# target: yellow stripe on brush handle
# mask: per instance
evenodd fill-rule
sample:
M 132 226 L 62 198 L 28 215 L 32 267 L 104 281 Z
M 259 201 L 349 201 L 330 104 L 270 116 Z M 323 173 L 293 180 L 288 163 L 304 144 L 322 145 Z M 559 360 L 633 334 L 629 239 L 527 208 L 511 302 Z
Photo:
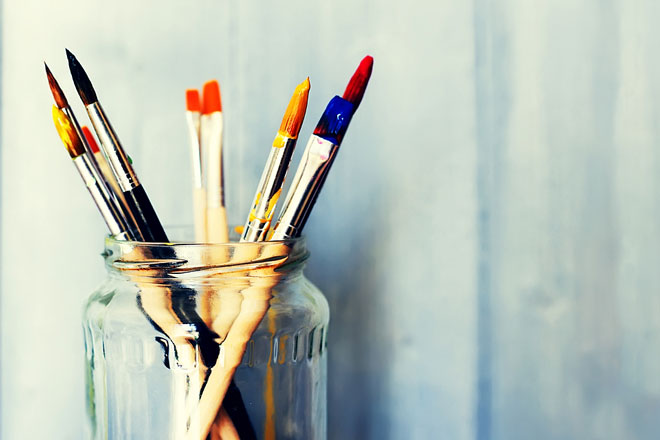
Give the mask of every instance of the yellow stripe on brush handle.
M 204 243 L 208 241 L 207 234 L 207 220 L 206 197 L 206 192 L 204 188 L 194 188 L 193 193 L 194 226 L 195 241 L 199 243 Z
M 226 210 L 224 206 L 216 207 L 207 207 L 207 238 L 209 243 L 224 243 L 229 242 L 227 221 L 226 214 Z

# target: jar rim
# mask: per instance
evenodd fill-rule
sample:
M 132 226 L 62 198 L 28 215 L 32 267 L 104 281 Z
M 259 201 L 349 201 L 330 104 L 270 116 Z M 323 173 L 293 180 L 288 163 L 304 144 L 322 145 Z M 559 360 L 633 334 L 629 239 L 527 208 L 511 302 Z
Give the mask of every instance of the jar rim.
M 176 273 L 180 276 L 197 277 L 238 274 L 247 271 L 256 276 L 295 271 L 303 266 L 309 255 L 305 245 L 305 237 L 299 237 L 290 239 L 256 242 L 246 242 L 232 241 L 225 243 L 200 243 L 183 241 L 161 242 L 150 242 L 123 240 L 108 236 L 105 240 L 105 248 L 103 254 L 108 270 L 121 272 L 125 274 L 139 274 L 154 277 L 168 276 Z

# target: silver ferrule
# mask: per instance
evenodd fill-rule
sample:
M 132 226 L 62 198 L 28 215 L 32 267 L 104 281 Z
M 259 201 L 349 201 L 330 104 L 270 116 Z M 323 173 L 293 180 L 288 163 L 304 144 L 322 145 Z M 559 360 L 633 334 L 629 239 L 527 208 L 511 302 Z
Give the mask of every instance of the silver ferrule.
M 72 160 L 73 161 L 81 176 L 89 192 L 98 208 L 112 235 L 118 235 L 126 232 L 127 229 L 124 221 L 109 199 L 104 196 L 103 185 L 98 179 L 98 174 L 95 178 L 95 169 L 86 154 L 82 154 Z
M 203 161 L 204 171 L 206 178 L 206 186 L 207 208 L 211 209 L 225 206 L 224 197 L 223 172 L 222 135 L 223 120 L 222 113 L 218 112 L 214 112 L 209 114 L 201 116 L 201 139 L 202 149 L 208 160 Z
M 275 208 L 281 193 L 281 191 L 296 144 L 296 139 L 286 137 L 282 146 L 272 147 L 268 158 L 266 166 L 261 176 L 249 215 L 245 225 L 244 232 L 241 239 L 243 241 L 261 241 L 266 240 L 266 235 L 270 227 Z
M 123 192 L 129 191 L 139 186 L 139 181 L 112 127 L 99 103 L 96 102 L 85 107 L 101 143 L 101 149 Z
M 331 142 L 320 137 L 312 135 L 308 143 L 282 209 L 281 213 L 274 230 L 271 240 L 280 240 L 295 237 L 299 235 L 309 212 L 323 183 L 339 147 Z
M 188 128 L 189 140 L 191 151 L 193 186 L 195 188 L 203 188 L 202 175 L 202 166 L 201 149 L 199 133 L 200 131 L 200 118 L 199 113 L 187 111 L 186 113 L 186 117 Z

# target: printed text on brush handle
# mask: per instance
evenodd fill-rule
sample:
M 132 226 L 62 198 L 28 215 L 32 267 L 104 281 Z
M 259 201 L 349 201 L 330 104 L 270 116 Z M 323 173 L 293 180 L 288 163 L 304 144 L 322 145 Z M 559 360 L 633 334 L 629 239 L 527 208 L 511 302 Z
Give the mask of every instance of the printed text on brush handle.
M 102 108 L 98 102 L 86 106 L 89 116 L 101 143 L 101 148 L 123 192 L 129 191 L 139 186 L 139 181 L 123 150 L 119 141 L 104 113 Z

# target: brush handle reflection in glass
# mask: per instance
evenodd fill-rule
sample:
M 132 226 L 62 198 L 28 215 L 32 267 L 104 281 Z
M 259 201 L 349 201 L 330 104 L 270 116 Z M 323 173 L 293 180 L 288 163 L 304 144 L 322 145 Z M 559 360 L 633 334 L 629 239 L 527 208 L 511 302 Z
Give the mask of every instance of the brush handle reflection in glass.
M 86 350 L 87 404 L 90 439 L 156 438 L 161 439 L 251 438 L 326 439 L 326 342 L 329 313 L 327 302 L 321 292 L 305 278 L 302 271 L 308 255 L 303 239 L 275 242 L 215 244 L 148 244 L 107 239 L 104 253 L 108 277 L 86 303 L 83 322 Z

